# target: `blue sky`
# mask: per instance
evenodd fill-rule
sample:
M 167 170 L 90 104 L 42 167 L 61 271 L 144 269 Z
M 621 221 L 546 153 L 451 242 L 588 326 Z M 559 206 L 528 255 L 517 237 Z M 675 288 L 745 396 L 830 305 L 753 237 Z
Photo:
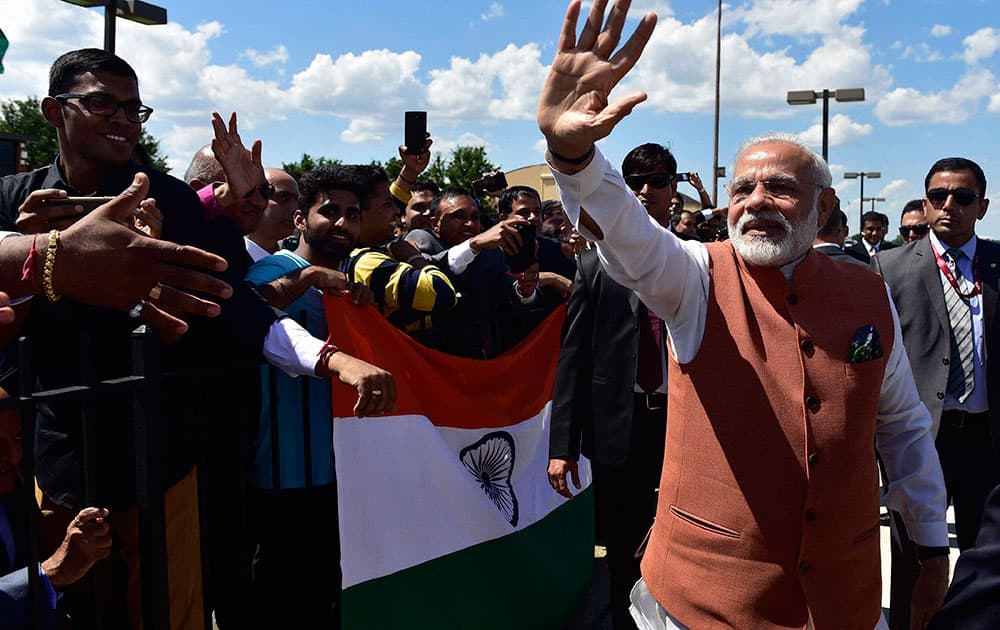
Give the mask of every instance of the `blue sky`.
M 148 28 L 119 20 L 118 53 L 137 67 L 144 102 L 157 109 L 148 125 L 179 175 L 196 149 L 210 139 L 210 111 L 239 111 L 244 136 L 261 137 L 268 166 L 298 159 L 303 152 L 355 162 L 389 159 L 402 139 L 403 110 L 426 109 L 436 149 L 445 153 L 457 144 L 484 144 L 492 161 L 509 170 L 543 160 L 534 109 L 565 7 L 560 0 L 353 2 L 222 0 L 207 2 L 157 0 L 168 9 L 169 25 Z M 1000 185 L 997 137 L 1000 130 L 1000 11 L 988 0 L 754 0 L 724 4 L 720 164 L 729 167 L 735 149 L 747 136 L 776 130 L 800 134 L 819 149 L 821 106 L 787 106 L 787 90 L 865 87 L 866 103 L 831 103 L 830 158 L 835 184 L 855 232 L 859 205 L 858 180 L 843 180 L 843 171 L 881 171 L 882 179 L 865 181 L 865 196 L 887 197 L 877 208 L 890 215 L 893 235 L 903 203 L 922 194 L 922 178 L 935 159 L 958 154 L 978 161 L 985 169 L 995 206 Z M 716 3 L 685 0 L 636 0 L 633 14 L 654 10 L 661 20 L 643 58 L 622 90 L 644 89 L 651 97 L 601 145 L 615 163 L 634 145 L 651 140 L 669 145 L 677 155 L 680 170 L 698 170 L 709 185 L 712 170 Z M 48 64 L 66 49 L 103 44 L 103 12 L 53 0 L 0 0 L 0 25 L 11 42 L 0 78 L 0 99 L 45 94 Z M 1000 207 L 995 207 L 980 224 L 980 233 L 1000 239 Z

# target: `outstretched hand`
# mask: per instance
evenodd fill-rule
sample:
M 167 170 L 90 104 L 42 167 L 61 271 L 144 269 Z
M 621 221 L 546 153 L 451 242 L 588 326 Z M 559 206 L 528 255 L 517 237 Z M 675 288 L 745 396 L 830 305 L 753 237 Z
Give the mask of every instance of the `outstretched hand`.
M 262 147 L 260 139 L 255 140 L 249 151 L 243 144 L 237 127 L 237 114 L 233 111 L 227 126 L 217 112 L 213 112 L 212 124 L 215 134 L 211 144 L 213 153 L 225 172 L 228 185 L 237 199 L 243 199 L 252 192 L 255 187 L 266 182 L 261 156 Z
M 564 156 L 575 158 L 586 154 L 595 142 L 609 135 L 617 123 L 647 97 L 643 91 L 629 94 L 610 104 L 608 98 L 611 91 L 636 63 L 651 35 L 656 22 L 655 14 L 647 12 L 633 34 L 617 53 L 613 54 L 618 44 L 630 4 L 629 0 L 616 0 L 605 24 L 604 15 L 608 0 L 595 0 L 580 36 L 576 38 L 576 28 L 580 10 L 580 0 L 573 0 L 567 10 L 554 59 L 540 97 L 537 115 L 539 127 L 546 138 L 550 149 Z
M 218 304 L 191 294 L 197 293 L 227 299 L 233 291 L 226 283 L 196 269 L 220 272 L 227 267 L 225 259 L 200 249 L 151 238 L 127 225 L 148 192 L 149 180 L 145 174 L 137 173 L 131 186 L 111 201 L 89 213 L 60 234 L 53 280 L 54 292 L 79 302 L 126 311 L 140 303 L 140 313 L 145 321 L 162 332 L 181 334 L 187 330 L 187 325 L 178 315 L 188 313 L 204 316 L 217 316 L 221 310 Z

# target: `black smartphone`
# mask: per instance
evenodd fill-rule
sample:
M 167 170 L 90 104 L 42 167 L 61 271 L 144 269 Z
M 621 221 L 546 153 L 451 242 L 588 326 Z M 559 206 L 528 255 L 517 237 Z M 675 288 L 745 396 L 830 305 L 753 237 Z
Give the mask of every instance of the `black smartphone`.
M 89 212 L 100 206 L 112 201 L 115 197 L 106 196 L 101 197 L 73 197 L 46 199 L 42 201 L 42 206 L 50 206 L 79 205 L 83 206 L 85 212 Z
M 686 182 L 690 181 L 690 172 L 682 172 L 676 174 L 676 181 L 681 182 Z
M 427 138 L 427 111 L 407 111 L 404 115 L 405 126 L 404 131 L 404 144 L 406 148 L 405 153 L 416 155 L 423 153 Z
M 522 240 L 522 245 L 516 253 L 507 257 L 508 268 L 511 273 L 519 273 L 523 272 L 536 262 L 536 230 L 534 224 L 524 223 L 519 223 L 514 226 Z

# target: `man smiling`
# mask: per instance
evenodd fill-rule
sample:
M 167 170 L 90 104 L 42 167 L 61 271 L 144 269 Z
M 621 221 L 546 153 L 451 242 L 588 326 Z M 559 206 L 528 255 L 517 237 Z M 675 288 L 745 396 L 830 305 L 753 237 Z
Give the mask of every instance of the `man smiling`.
M 657 512 L 642 563 L 642 579 L 632 591 L 633 615 L 643 628 L 882 628 L 878 539 L 878 484 L 872 442 L 879 446 L 889 478 L 888 502 L 901 512 L 916 541 L 927 546 L 947 544 L 944 485 L 930 433 L 930 417 L 917 396 L 899 332 L 898 321 L 882 281 L 857 266 L 838 264 L 811 250 L 813 238 L 834 207 L 834 193 L 827 163 L 793 136 L 772 135 L 749 139 L 737 153 L 728 215 L 731 242 L 705 244 L 681 240 L 656 226 L 596 146 L 646 95 L 639 92 L 610 101 L 608 95 L 634 64 L 653 31 L 656 14 L 645 14 L 631 38 L 616 52 L 630 2 L 616 1 L 605 24 L 606 1 L 596 0 L 579 38 L 575 35 L 580 2 L 569 5 L 554 60 L 539 101 L 538 120 L 566 212 L 586 236 L 593 237 L 609 277 L 630 288 L 665 321 L 671 343 L 668 370 L 668 425 Z M 923 564 L 913 604 L 919 616 L 939 608 L 947 581 L 947 559 L 931 558 Z

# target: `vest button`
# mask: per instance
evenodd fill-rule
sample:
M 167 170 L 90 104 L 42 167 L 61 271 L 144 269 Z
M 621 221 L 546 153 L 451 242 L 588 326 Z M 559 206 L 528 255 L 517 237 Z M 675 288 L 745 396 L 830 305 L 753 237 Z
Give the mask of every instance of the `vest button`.
M 788 303 L 792 305 L 796 305 L 798 302 L 798 297 L 796 294 L 792 293 L 793 294 L 789 294 L 787 299 Z
M 809 566 L 805 561 L 801 561 L 799 566 L 799 570 L 800 574 L 804 575 L 808 573 L 810 567 Z
M 939 391 L 937 392 L 936 393 L 936 397 L 942 401 L 945 396 L 945 395 L 943 391 Z
M 806 521 L 814 521 L 816 518 L 816 511 L 812 508 L 808 508 L 804 513 L 804 517 Z
M 808 339 L 803 339 L 800 343 L 800 347 L 803 352 L 808 356 L 812 356 L 814 352 L 814 345 L 812 341 Z
M 805 401 L 806 406 L 808 410 L 814 413 L 818 412 L 820 408 L 820 401 L 813 396 L 808 396 Z
M 820 456 L 816 453 L 811 453 L 808 458 L 808 463 L 813 466 L 818 465 L 821 460 Z
M 943 365 L 947 365 L 946 366 L 950 364 L 950 359 L 947 357 L 943 358 L 942 357 L 942 361 Z

